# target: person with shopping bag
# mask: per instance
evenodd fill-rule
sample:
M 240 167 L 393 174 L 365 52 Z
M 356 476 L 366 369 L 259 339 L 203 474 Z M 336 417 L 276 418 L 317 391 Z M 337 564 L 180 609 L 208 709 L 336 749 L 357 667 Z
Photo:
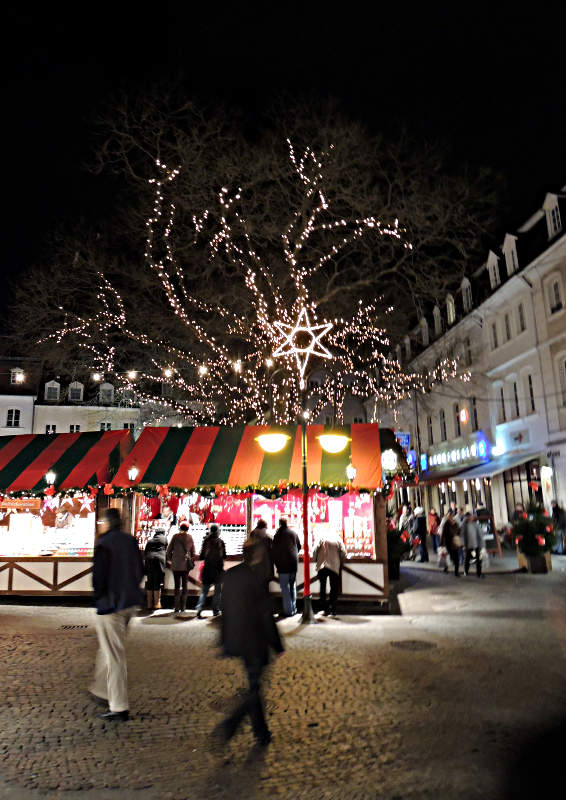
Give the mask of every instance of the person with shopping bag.
M 462 543 L 460 535 L 460 527 L 455 519 L 455 511 L 450 508 L 441 523 L 441 537 L 440 541 L 441 547 L 445 547 L 449 555 L 451 560 L 454 565 L 455 577 L 460 577 L 459 568 L 459 556 Z M 443 571 L 448 572 L 447 562 Z

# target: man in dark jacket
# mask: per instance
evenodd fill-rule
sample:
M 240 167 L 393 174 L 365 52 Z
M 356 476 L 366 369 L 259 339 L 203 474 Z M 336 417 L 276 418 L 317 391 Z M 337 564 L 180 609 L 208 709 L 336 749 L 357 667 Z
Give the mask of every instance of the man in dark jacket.
M 269 585 L 273 577 L 272 541 L 271 537 L 267 531 L 267 523 L 264 519 L 259 519 L 257 525 L 251 532 L 248 538 L 244 544 L 244 553 L 247 553 L 248 562 L 260 579 L 265 588 L 267 593 L 269 593 Z
M 275 534 L 272 546 L 272 558 L 278 573 L 282 596 L 283 612 L 285 616 L 289 617 L 297 614 L 296 601 L 296 576 L 298 565 L 298 554 L 302 545 L 296 532 L 289 528 L 285 518 L 281 518 L 278 529 Z
M 122 531 L 119 511 L 113 507 L 104 511 L 98 523 L 101 528 L 94 552 L 93 577 L 94 599 L 97 611 L 96 624 L 99 646 L 96 661 L 94 678 L 89 691 L 99 702 L 108 703 L 109 711 L 98 716 L 108 721 L 124 721 L 128 719 L 129 713 L 125 643 L 128 624 L 142 601 L 141 582 L 143 578 L 143 562 L 136 539 Z
M 202 591 L 196 607 L 198 619 L 202 618 L 202 613 L 210 587 L 214 584 L 214 592 L 212 605 L 214 617 L 218 616 L 220 612 L 222 589 L 222 583 L 224 575 L 224 561 L 226 554 L 224 542 L 219 536 L 219 526 L 212 524 L 208 535 L 204 539 L 201 550 L 200 559 L 204 561 L 201 578 L 202 586 Z
M 270 646 L 278 655 L 284 650 L 272 613 L 270 601 L 259 578 L 248 562 L 248 558 L 253 555 L 253 550 L 244 551 L 244 562 L 229 570 L 225 575 L 223 591 L 222 634 L 221 644 L 225 656 L 242 658 L 247 673 L 249 684 L 249 691 L 245 699 L 225 721 L 222 726 L 223 737 L 227 740 L 233 736 L 244 716 L 249 714 L 256 739 L 260 745 L 268 745 L 271 739 L 271 734 L 266 724 L 260 692 L 261 676 L 269 661 L 269 650 Z

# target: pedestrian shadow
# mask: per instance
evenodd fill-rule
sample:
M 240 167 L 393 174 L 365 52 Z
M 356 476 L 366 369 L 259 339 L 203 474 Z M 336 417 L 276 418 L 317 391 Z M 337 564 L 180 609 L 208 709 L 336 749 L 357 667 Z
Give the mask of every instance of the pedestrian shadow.
M 517 757 L 509 762 L 508 771 L 504 780 L 504 793 L 501 800 L 530 800 L 534 797 L 551 797 L 556 795 L 556 788 L 563 785 L 564 775 L 564 764 L 562 755 L 566 750 L 566 720 L 561 719 L 545 730 L 542 734 L 534 736 L 520 745 Z

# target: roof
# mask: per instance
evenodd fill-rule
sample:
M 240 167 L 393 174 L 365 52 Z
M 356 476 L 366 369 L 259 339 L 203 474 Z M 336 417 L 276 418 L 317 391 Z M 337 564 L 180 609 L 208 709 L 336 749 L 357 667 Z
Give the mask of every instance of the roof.
M 275 486 L 281 481 L 298 484 L 302 482 L 301 463 L 301 428 L 296 426 L 265 426 L 204 427 L 146 427 L 112 482 L 119 487 L 165 484 L 187 490 L 219 485 L 231 487 Z M 351 462 L 358 472 L 352 486 L 374 490 L 381 485 L 381 450 L 390 447 L 400 449 L 391 431 L 373 423 L 344 426 L 339 429 L 351 438 L 348 445 L 340 454 L 329 454 L 324 452 L 317 437 L 331 431 L 323 425 L 307 425 L 307 479 L 309 484 L 347 486 L 346 467 Z M 257 435 L 268 432 L 285 432 L 290 437 L 285 447 L 278 453 L 265 453 L 256 440 Z M 140 471 L 134 483 L 128 479 L 128 470 L 133 465 Z
M 55 486 L 58 490 L 80 488 L 108 482 L 133 444 L 133 438 L 129 429 L 103 432 L 67 433 L 57 435 L 41 434 L 29 434 L 0 437 L 0 490 L 5 492 L 41 490 L 46 488 L 45 473 L 51 469 L 56 475 Z
M 496 457 L 484 463 L 460 472 L 455 480 L 472 480 L 476 478 L 491 477 L 513 468 L 533 459 L 538 459 L 541 455 L 540 450 L 536 452 L 532 452 L 512 453 Z

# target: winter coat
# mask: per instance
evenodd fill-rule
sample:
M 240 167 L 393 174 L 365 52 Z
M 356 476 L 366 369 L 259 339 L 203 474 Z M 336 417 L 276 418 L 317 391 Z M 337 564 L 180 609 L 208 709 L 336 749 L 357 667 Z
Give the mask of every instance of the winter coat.
M 429 533 L 432 535 L 436 534 L 440 525 L 440 519 L 437 513 L 429 513 L 428 518 L 428 525 Z
M 274 536 L 272 546 L 272 560 L 279 573 L 296 573 L 298 565 L 298 553 L 301 548 L 301 544 L 298 536 L 296 532 L 286 526 L 280 526 Z
M 427 530 L 426 521 L 424 516 L 416 516 L 415 519 L 415 525 L 411 535 L 418 536 L 422 544 L 426 544 Z
M 446 517 L 441 524 L 442 531 L 441 536 L 440 545 L 446 547 L 448 551 L 458 550 L 458 546 L 454 545 L 454 537 L 460 534 L 460 525 L 453 519 Z
M 314 549 L 313 556 L 316 560 L 318 573 L 321 569 L 326 568 L 340 575 L 341 564 L 345 561 L 346 555 L 346 551 L 343 543 L 341 539 L 337 537 L 334 539 L 322 539 Z
M 227 571 L 224 581 L 222 597 L 221 640 L 223 651 L 226 656 L 241 657 L 246 664 L 266 665 L 269 660 L 269 648 L 280 654 L 284 649 L 273 616 L 270 600 L 258 575 L 248 564 L 242 563 Z
M 470 549 L 482 548 L 484 544 L 482 532 L 479 523 L 475 520 L 466 520 L 462 525 L 461 530 L 461 534 L 465 548 Z
M 552 515 L 553 523 L 557 531 L 564 531 L 566 528 L 566 514 L 563 508 L 557 505 L 552 508 Z
M 191 535 L 185 531 L 180 531 L 173 536 L 167 549 L 167 561 L 170 562 L 172 571 L 189 571 L 192 567 L 189 560 L 194 564 L 196 557 L 194 542 Z
M 147 573 L 148 563 L 150 561 L 160 564 L 159 565 L 163 574 L 165 573 L 166 561 L 167 538 L 164 532 L 158 530 L 154 535 L 147 543 L 144 552 L 144 559 L 146 571 Z
M 143 562 L 137 540 L 132 536 L 115 528 L 100 536 L 95 547 L 93 567 L 93 586 L 94 600 L 98 614 L 107 614 L 140 605 L 142 601 L 141 582 L 143 578 Z
M 204 561 L 204 565 L 201 578 L 203 584 L 211 584 L 219 582 L 222 578 L 224 574 L 224 560 L 226 556 L 225 544 L 216 532 L 214 533 L 209 533 L 205 538 L 202 545 L 200 559 Z
M 254 528 L 245 544 L 245 547 L 253 547 L 254 554 L 250 562 L 253 568 L 260 580 L 266 583 L 272 579 L 274 574 L 272 555 L 272 540 L 265 528 Z

